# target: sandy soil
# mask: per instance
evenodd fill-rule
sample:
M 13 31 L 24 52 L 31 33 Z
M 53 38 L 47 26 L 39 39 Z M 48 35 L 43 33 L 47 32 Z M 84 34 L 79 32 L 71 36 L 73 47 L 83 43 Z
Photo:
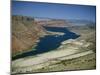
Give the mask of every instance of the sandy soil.
M 52 52 L 44 53 L 44 54 L 39 54 L 39 55 L 37 55 L 36 57 L 31 57 L 32 58 L 24 59 L 24 58 L 18 59 L 12 62 L 12 66 L 17 67 L 17 66 L 20 66 L 20 67 L 31 66 L 31 65 L 35 65 L 36 64 L 42 63 L 47 61 L 51 59 L 55 59 L 55 58 L 63 57 L 64 56 L 70 55 L 75 53 L 77 53 L 77 50 L 74 50 L 70 48 L 69 49 L 64 49 L 64 50 L 51 51 Z M 27 57 L 26 57 L 27 58 Z M 28 63 L 28 64 L 27 64 Z
M 92 50 L 79 53 L 76 53 L 79 51 L 72 48 L 67 49 L 69 48 L 66 49 L 53 51 L 47 53 L 36 55 L 38 56 L 34 57 L 26 58 L 28 57 L 24 58 L 18 59 L 12 62 L 12 66 L 15 67 L 22 67 L 31 66 L 45 62 L 49 60 L 54 59 L 56 58 L 61 60 L 68 59 L 76 58 L 82 56 L 92 53 L 93 53 Z M 27 65 L 27 63 L 28 63 L 28 64 Z

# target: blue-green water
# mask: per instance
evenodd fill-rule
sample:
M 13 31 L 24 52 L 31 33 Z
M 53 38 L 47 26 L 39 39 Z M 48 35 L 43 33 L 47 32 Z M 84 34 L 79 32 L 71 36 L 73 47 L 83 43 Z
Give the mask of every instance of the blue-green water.
M 70 31 L 66 28 L 62 27 L 44 27 L 47 31 L 58 32 L 62 32 L 66 34 L 62 35 L 56 35 L 58 36 L 54 35 L 48 35 L 44 37 L 42 37 L 41 36 L 40 41 L 35 48 L 36 50 L 35 51 L 33 50 L 29 52 L 24 53 L 20 55 L 18 55 L 14 57 L 13 56 L 13 61 L 15 59 L 22 58 L 27 56 L 31 56 L 36 55 L 38 54 L 47 52 L 52 50 L 56 50 L 56 48 L 58 48 L 61 44 L 61 42 L 65 41 L 63 40 L 71 39 L 75 39 L 79 37 L 79 35 L 75 34 L 75 33 Z

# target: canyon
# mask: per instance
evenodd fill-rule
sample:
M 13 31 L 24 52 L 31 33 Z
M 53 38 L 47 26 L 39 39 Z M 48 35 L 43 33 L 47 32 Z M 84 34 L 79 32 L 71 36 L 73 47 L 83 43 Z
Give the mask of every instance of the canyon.
M 38 21 L 34 18 L 19 16 L 13 16 L 12 19 L 12 51 L 13 57 L 19 56 L 16 59 L 12 60 L 12 74 L 21 73 L 29 73 L 42 72 L 46 72 L 57 71 L 74 70 L 95 69 L 96 67 L 96 40 L 95 29 L 95 25 L 89 24 L 83 25 L 85 26 L 70 25 L 70 22 L 63 20 L 58 20 L 56 19 L 47 21 Z M 42 48 L 45 51 L 43 52 L 42 53 Z M 23 54 L 25 53 L 25 57 L 22 56 L 24 56 Z M 50 47 L 50 50 L 48 49 Z M 48 52 L 47 49 L 49 50 Z M 58 47 L 55 47 L 56 46 Z M 53 47 L 55 48 L 52 48 Z M 38 51 L 39 50 L 41 51 Z M 30 64 L 27 64 L 28 63 Z
M 41 26 L 37 24 L 34 20 L 34 18 L 32 18 L 24 16 L 12 16 L 12 54 L 14 55 L 22 53 L 25 51 L 27 51 L 33 47 L 36 43 L 36 42 L 39 38 L 40 37 L 44 36 L 45 32 L 45 29 Z

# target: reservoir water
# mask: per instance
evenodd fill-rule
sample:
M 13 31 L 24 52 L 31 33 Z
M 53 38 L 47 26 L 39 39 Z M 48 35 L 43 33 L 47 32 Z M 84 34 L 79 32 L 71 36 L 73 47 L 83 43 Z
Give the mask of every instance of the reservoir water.
M 35 48 L 37 50 L 33 51 L 35 50 L 32 50 L 29 52 L 24 53 L 20 55 L 18 55 L 12 58 L 12 60 L 25 57 L 27 56 L 31 56 L 36 55 L 38 54 L 47 52 L 52 50 L 56 50 L 56 48 L 57 48 L 61 45 L 61 41 L 62 42 L 65 40 L 71 39 L 75 39 L 79 37 L 79 35 L 75 34 L 75 33 L 70 31 L 66 28 L 62 27 L 44 27 L 47 31 L 58 32 L 62 32 L 66 34 L 62 35 L 56 35 L 58 36 L 54 35 L 48 35 L 44 37 L 41 37 L 40 40 Z

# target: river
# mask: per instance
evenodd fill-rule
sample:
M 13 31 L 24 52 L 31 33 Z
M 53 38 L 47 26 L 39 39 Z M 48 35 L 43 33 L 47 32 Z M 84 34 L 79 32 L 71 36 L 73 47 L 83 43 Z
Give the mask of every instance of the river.
M 64 27 L 44 27 L 47 31 L 58 32 L 62 32 L 66 34 L 62 35 L 46 35 L 45 37 L 41 37 L 40 40 L 35 48 L 36 50 L 35 51 L 33 50 L 29 52 L 24 53 L 20 55 L 18 55 L 12 58 L 12 60 L 25 57 L 28 56 L 33 56 L 38 54 L 43 53 L 54 50 L 56 50 L 56 48 L 57 48 L 61 45 L 61 41 L 62 42 L 65 40 L 71 39 L 75 39 L 79 37 L 81 35 L 78 35 L 73 32 L 72 32 L 66 28 Z

